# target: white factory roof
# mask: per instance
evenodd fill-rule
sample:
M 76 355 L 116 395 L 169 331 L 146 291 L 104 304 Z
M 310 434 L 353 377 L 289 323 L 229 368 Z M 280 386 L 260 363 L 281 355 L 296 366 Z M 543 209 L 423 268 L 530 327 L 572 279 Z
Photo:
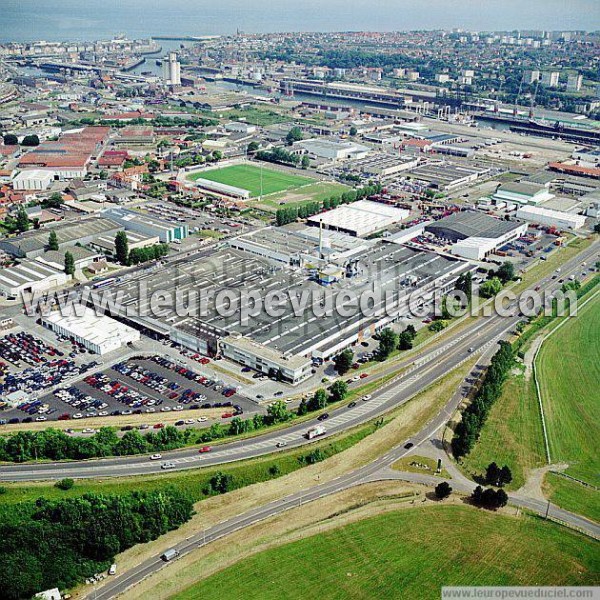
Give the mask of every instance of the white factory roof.
M 19 264 L 0 270 L 0 282 L 10 286 L 15 287 L 42 281 L 48 277 L 52 277 L 61 272 L 53 267 L 34 260 L 22 260 Z
M 534 206 L 528 205 L 519 208 L 517 212 L 517 217 L 530 221 L 537 222 L 548 223 L 553 221 L 560 225 L 564 223 L 575 229 L 582 227 L 585 224 L 586 216 L 555 210 Z
M 63 315 L 58 311 L 44 316 L 44 320 L 62 327 L 73 335 L 79 337 L 99 346 L 114 343 L 114 340 L 118 340 L 122 343 L 139 339 L 140 335 L 138 331 L 105 315 L 96 315 L 91 308 L 80 305 L 73 309 L 71 314 Z
M 366 235 L 382 229 L 407 218 L 410 213 L 406 210 L 379 203 L 366 200 L 361 200 L 350 204 L 340 206 L 327 212 L 310 217 L 309 221 L 315 224 L 322 222 L 324 226 L 345 231 L 354 232 L 357 236 Z
M 54 176 L 53 172 L 48 170 L 32 169 L 26 169 L 21 171 L 14 177 L 13 181 L 17 182 L 20 181 L 30 181 L 35 180 L 52 181 Z

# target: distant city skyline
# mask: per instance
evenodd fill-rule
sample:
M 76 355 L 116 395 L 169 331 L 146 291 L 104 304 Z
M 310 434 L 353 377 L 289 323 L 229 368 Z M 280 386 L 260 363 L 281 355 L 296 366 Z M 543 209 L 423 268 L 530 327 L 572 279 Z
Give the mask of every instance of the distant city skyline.
M 48 41 L 105 39 L 121 33 L 131 37 L 148 37 L 154 35 L 174 35 L 233 34 L 238 28 L 249 33 L 264 33 L 282 31 L 334 31 L 357 30 L 380 31 L 426 29 L 512 30 L 520 29 L 571 30 L 600 30 L 600 3 L 596 0 L 529 0 L 525 3 L 521 0 L 430 0 L 426 2 L 419 0 L 307 0 L 300 2 L 281 0 L 276 2 L 252 3 L 247 0 L 226 0 L 216 3 L 205 0 L 173 0 L 169 2 L 133 0 L 124 3 L 117 0 L 106 0 L 101 3 L 83 2 L 75 0 L 49 0 L 41 4 L 36 0 L 3 0 L 0 21 L 0 42 L 44 40 Z

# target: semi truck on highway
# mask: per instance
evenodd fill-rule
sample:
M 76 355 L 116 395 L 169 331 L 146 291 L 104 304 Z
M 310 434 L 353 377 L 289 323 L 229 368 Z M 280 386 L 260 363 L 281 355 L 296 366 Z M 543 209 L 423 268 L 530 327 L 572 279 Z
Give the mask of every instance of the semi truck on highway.
M 312 428 L 307 431 L 306 436 L 308 440 L 314 439 L 314 438 L 325 434 L 327 430 L 326 429 L 323 425 L 316 425 L 318 426 Z

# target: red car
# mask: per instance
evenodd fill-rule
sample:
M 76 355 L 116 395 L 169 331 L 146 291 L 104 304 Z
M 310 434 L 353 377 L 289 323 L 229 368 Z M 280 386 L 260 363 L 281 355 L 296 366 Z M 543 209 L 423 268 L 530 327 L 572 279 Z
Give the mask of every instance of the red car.
M 223 419 L 233 417 L 233 414 L 231 413 L 226 413 L 222 414 L 222 416 Z
M 368 377 L 368 373 L 361 373 L 360 376 L 361 379 L 363 379 L 367 377 Z
M 154 429 L 159 429 L 164 427 L 164 424 L 162 423 L 158 423 L 153 426 Z
M 211 451 L 213 449 L 209 446 L 204 446 L 199 449 L 199 453 L 206 453 Z

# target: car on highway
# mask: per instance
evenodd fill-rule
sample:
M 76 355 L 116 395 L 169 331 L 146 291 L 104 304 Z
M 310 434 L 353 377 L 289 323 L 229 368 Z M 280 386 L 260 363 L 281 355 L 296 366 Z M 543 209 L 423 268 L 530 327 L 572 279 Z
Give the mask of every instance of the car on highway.
M 206 453 L 211 452 L 212 448 L 213 447 L 208 446 L 204 446 L 199 449 L 199 453 Z
M 176 464 L 172 462 L 166 462 L 161 465 L 161 469 L 165 470 L 170 469 L 172 469 L 176 467 Z
M 154 454 L 150 456 L 150 460 L 158 460 L 162 459 L 162 455 L 160 454 Z
M 116 574 L 117 566 L 114 562 L 110 567 L 108 571 L 109 576 L 110 575 L 114 575 Z
M 406 449 L 409 449 L 413 447 L 415 443 L 409 442 L 404 445 L 405 450 Z
M 355 401 L 348 403 L 348 408 L 353 408 L 358 404 Z
M 283 441 L 281 441 L 276 444 L 277 449 L 278 448 L 281 448 L 287 446 L 287 442 Z
M 323 421 L 329 418 L 329 414 L 328 413 L 324 413 L 320 415 L 319 416 L 317 419 L 319 421 Z
M 362 397 L 362 401 L 367 401 L 371 399 L 372 397 L 372 395 L 368 394 Z

